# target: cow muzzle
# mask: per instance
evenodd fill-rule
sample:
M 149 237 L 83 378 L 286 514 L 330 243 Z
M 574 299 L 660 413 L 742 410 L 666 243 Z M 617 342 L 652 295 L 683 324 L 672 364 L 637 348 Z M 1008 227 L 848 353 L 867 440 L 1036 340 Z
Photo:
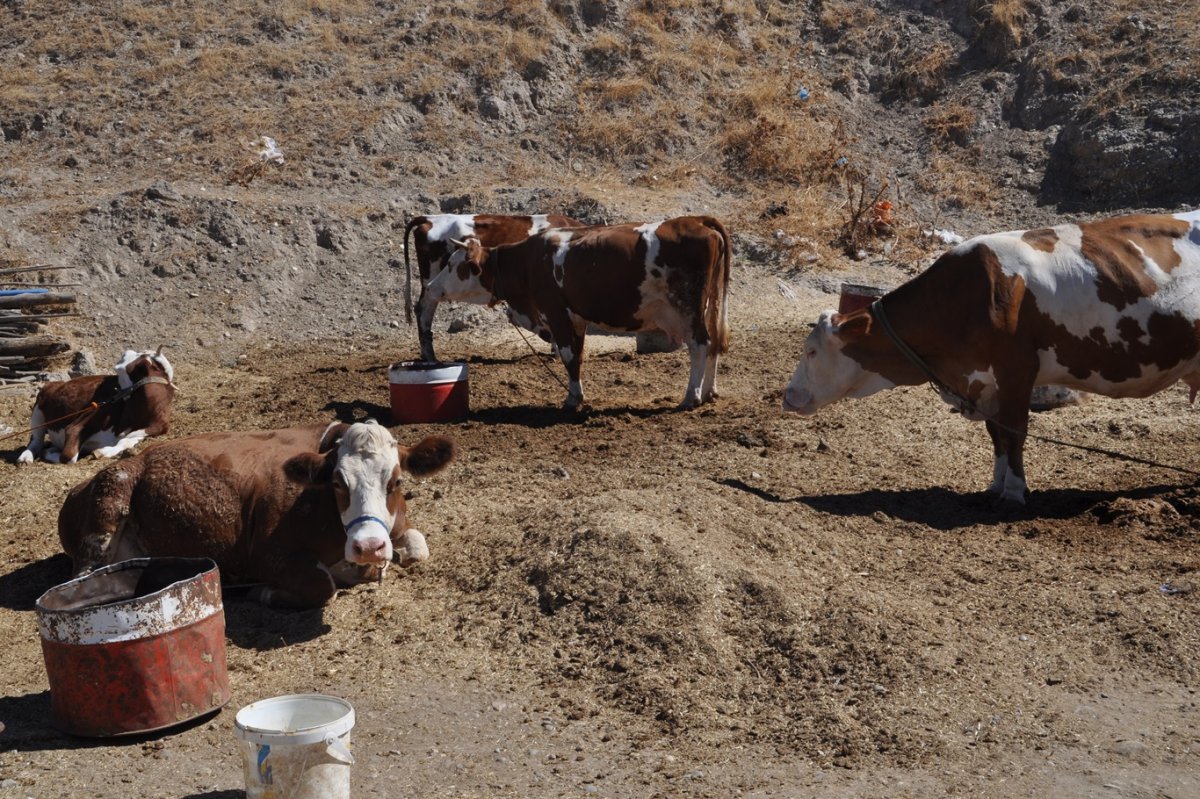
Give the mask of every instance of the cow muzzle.
M 364 515 L 358 517 L 345 526 L 347 538 L 345 558 L 352 563 L 363 565 L 390 561 L 393 553 L 390 537 L 391 525 L 384 519 L 371 515 Z
M 815 412 L 814 399 L 812 392 L 806 389 L 794 389 L 789 387 L 784 393 L 782 402 L 783 410 L 787 412 L 793 412 L 807 415 Z

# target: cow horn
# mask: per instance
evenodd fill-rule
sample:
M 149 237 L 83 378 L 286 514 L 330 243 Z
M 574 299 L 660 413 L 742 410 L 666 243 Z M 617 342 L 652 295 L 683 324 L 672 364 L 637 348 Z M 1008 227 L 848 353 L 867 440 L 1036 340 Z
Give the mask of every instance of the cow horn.
M 458 239 L 450 238 L 449 241 L 457 247 L 465 249 L 468 246 L 466 242 Z
M 161 344 L 160 344 L 155 353 L 154 357 L 160 357 L 162 354 L 163 349 L 165 345 Z

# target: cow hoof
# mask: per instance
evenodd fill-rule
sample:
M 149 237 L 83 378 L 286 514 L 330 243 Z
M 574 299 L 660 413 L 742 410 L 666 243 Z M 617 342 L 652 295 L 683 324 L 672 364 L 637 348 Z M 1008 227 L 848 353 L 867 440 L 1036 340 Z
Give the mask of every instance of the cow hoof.
M 17 465 L 27 465 L 33 463 L 35 459 L 33 453 L 27 449 L 20 453 L 17 459 Z

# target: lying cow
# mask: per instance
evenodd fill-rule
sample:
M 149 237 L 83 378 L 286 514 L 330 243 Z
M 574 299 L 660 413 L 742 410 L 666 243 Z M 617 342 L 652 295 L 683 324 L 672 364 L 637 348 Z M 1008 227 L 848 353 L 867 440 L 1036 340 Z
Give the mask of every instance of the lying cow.
M 126 351 L 114 370 L 116 374 L 84 376 L 44 385 L 36 398 L 31 419 L 32 431 L 28 447 L 18 455 L 18 464 L 32 464 L 39 456 L 51 463 L 75 463 L 80 455 L 89 453 L 98 458 L 110 458 L 134 447 L 145 438 L 164 434 L 168 431 L 172 401 L 174 396 L 173 368 L 160 349 L 156 352 Z M 51 446 L 44 446 L 47 436 Z
M 718 356 L 728 349 L 726 309 L 732 247 L 725 227 L 713 217 L 678 217 L 661 222 L 577 228 L 549 228 L 518 243 L 490 248 L 471 237 L 450 257 L 447 267 L 430 282 L 426 295 L 437 300 L 444 297 L 482 303 L 506 302 L 511 320 L 553 343 L 568 372 L 569 384 L 565 407 L 575 410 L 584 401 L 580 376 L 587 325 L 620 332 L 662 331 L 675 342 L 686 342 L 691 360 L 690 376 L 681 407 L 690 408 L 714 398 Z
M 1114 397 L 1146 397 L 1183 380 L 1195 395 L 1200 386 L 1200 212 L 1170 216 L 1134 215 L 1081 224 L 980 236 L 950 249 L 923 273 L 888 294 L 872 307 L 842 315 L 826 310 L 805 342 L 804 355 L 784 393 L 783 409 L 808 414 L 844 397 L 864 397 L 884 389 L 936 380 L 945 400 L 974 420 L 984 420 L 995 447 L 994 474 L 988 492 L 1001 500 L 1024 503 L 1027 491 L 1022 455 L 1033 387 L 1051 383 Z
M 442 271 L 453 248 L 452 239 L 462 240 L 474 236 L 486 247 L 518 242 L 550 227 L 575 227 L 583 224 L 569 216 L 555 215 L 511 216 L 487 214 L 465 215 L 455 213 L 414 217 L 405 227 L 406 312 L 411 318 L 411 269 L 409 263 L 409 233 L 413 236 L 421 284 L 421 295 L 418 301 L 418 333 L 422 361 L 436 361 L 432 340 L 432 319 L 441 298 L 431 297 L 427 291 L 428 282 Z
M 380 574 L 396 553 L 403 566 L 427 558 L 426 539 L 407 522 L 402 471 L 420 477 L 440 470 L 454 457 L 451 440 L 429 436 L 411 448 L 398 445 L 387 429 L 372 421 L 350 425 L 340 423 L 267 431 L 211 433 L 159 444 L 134 457 L 111 464 L 71 491 L 58 515 L 59 536 L 77 574 L 124 559 L 147 556 L 212 557 L 225 578 L 266 583 L 254 596 L 266 604 L 283 607 L 317 607 L 332 599 L 338 582 L 358 582 L 349 574 Z

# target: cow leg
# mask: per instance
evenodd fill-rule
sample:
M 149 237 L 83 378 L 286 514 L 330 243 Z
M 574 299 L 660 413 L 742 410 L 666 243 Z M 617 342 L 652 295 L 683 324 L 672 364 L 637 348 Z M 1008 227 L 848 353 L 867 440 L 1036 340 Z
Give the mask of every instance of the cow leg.
M 693 338 L 687 342 L 690 360 L 690 371 L 688 383 L 683 400 L 680 404 L 680 409 L 690 409 L 696 407 L 704 401 L 702 391 L 709 359 L 708 354 L 710 348 L 707 343 L 701 344 Z
M 556 349 L 568 373 L 568 392 L 564 408 L 572 411 L 577 410 L 582 406 L 584 398 L 581 380 L 581 373 L 584 350 L 585 335 L 581 332 L 572 331 L 569 344 L 563 346 L 555 344 Z
M 90 452 L 93 458 L 112 458 L 127 450 L 131 449 L 147 437 L 147 430 L 135 430 L 128 433 L 111 446 L 106 446 L 98 447 Z
M 710 346 L 710 354 L 706 361 L 701 393 L 701 402 L 709 402 L 719 398 L 719 394 L 716 389 L 715 384 L 719 355 L 712 351 Z
M 420 356 L 422 360 L 432 362 L 436 361 L 433 345 L 432 328 L 433 318 L 437 307 L 440 302 L 440 296 L 434 297 L 427 285 L 423 285 L 421 293 L 417 303 L 417 314 L 418 336 L 420 348 Z
M 336 593 L 336 582 L 332 572 L 311 553 L 297 552 L 270 560 L 268 568 L 262 570 L 258 576 L 269 584 L 254 589 L 250 594 L 251 598 L 270 607 L 288 609 L 305 609 L 321 607 L 328 603 Z
M 1023 463 L 1023 450 L 1025 435 L 1012 432 L 1014 430 L 1025 430 L 1028 423 L 1028 406 L 1022 414 L 1016 414 L 1022 418 L 1017 419 L 1011 418 L 1015 414 L 997 414 L 997 421 L 987 420 L 986 425 L 993 442 L 994 456 L 993 479 L 987 491 L 998 502 L 1010 502 L 1024 505 L 1028 492 Z
M 33 462 L 41 455 L 44 445 L 45 432 L 43 428 L 45 421 L 45 416 L 41 408 L 34 407 L 31 417 L 31 428 L 30 439 L 26 449 L 19 454 L 17 464 L 28 464 Z

